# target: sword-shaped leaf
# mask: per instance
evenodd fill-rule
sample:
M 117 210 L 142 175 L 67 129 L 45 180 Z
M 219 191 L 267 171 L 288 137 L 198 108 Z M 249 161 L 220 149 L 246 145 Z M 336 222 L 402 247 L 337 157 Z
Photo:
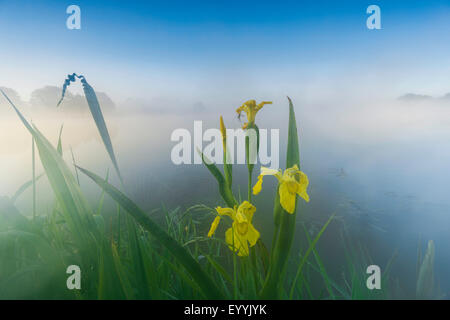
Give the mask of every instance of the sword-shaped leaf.
M 123 181 L 115 155 L 113 147 L 111 140 L 98 99 L 95 92 L 93 88 L 89 85 L 84 76 L 73 73 L 72 75 L 68 75 L 68 77 L 65 81 L 63 86 L 62 95 L 57 105 L 58 106 L 60 105 L 64 98 L 67 87 L 69 86 L 71 82 L 75 82 L 77 77 L 80 79 L 83 86 L 83 90 L 91 113 L 101 137 L 104 145 L 107 151 L 112 162 L 116 172 L 122 184 L 123 184 Z
M 164 230 L 157 224 L 140 208 L 130 199 L 124 194 L 101 177 L 85 169 L 78 167 L 80 171 L 89 177 L 108 194 L 140 224 L 145 229 L 163 245 L 184 267 L 189 273 L 201 289 L 203 294 L 210 299 L 221 299 L 225 297 L 223 295 L 211 279 L 203 270 L 199 264 L 184 247 L 183 247 Z

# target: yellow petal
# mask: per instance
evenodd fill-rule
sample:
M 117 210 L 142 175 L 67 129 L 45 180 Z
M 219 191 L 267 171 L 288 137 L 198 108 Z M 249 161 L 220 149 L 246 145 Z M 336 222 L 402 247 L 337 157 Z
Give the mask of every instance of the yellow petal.
M 221 216 L 216 216 L 214 220 L 211 225 L 211 227 L 208 233 L 208 237 L 211 237 L 215 232 L 219 224 L 221 218 L 219 217 Z
M 300 171 L 300 180 L 299 185 L 297 190 L 297 194 L 301 197 L 307 202 L 309 202 L 309 196 L 307 193 L 307 188 L 309 184 L 309 180 L 306 174 Z
M 262 176 L 271 175 L 279 177 L 281 176 L 280 171 L 278 170 L 265 167 L 261 167 L 261 171 L 260 175 Z
M 244 237 L 237 236 L 237 242 L 235 239 L 235 245 L 238 256 L 248 256 L 249 254 L 249 249 L 247 239 Z
M 268 104 L 272 104 L 272 102 L 268 101 L 264 101 L 260 103 L 259 103 L 256 108 L 258 110 L 260 110 L 264 105 Z
M 241 212 L 248 221 L 250 223 L 251 223 L 253 215 L 257 208 L 250 203 L 251 202 L 245 201 L 239 206 L 238 211 L 239 212 Z
M 243 105 L 243 106 L 247 106 L 247 107 L 251 108 L 256 106 L 256 101 L 254 100 L 250 100 L 246 101 Z
M 254 246 L 259 238 L 260 238 L 260 234 L 254 227 L 254 226 L 250 224 L 248 228 L 247 239 L 250 244 L 250 246 Z
M 233 238 L 233 230 L 234 229 L 230 228 L 225 232 L 225 240 L 228 245 L 229 245 L 231 250 L 234 251 L 233 248 L 234 239 Z
M 283 208 L 289 213 L 293 214 L 295 210 L 295 206 L 296 194 L 294 193 L 290 193 L 289 190 L 288 185 L 285 183 L 281 183 L 279 190 L 280 199 L 280 203 Z
M 246 238 L 241 236 L 235 231 L 233 233 L 233 228 L 229 228 L 226 232 L 225 234 L 225 238 L 226 242 L 228 245 L 230 250 L 238 253 L 239 256 L 244 256 L 248 255 L 249 249 L 248 251 L 248 246 Z
M 276 176 L 279 181 L 281 178 L 281 174 L 279 170 L 267 168 L 268 167 L 261 167 L 261 172 L 259 176 L 258 175 L 258 180 L 254 187 L 253 188 L 253 194 L 255 195 L 259 194 L 262 188 L 263 176 L 270 175 Z
M 287 168 L 284 172 L 283 177 L 284 179 L 289 178 L 294 178 L 297 173 L 300 172 L 298 166 L 295 164 L 293 167 L 289 168 Z
M 240 236 L 246 236 L 248 232 L 249 224 L 247 221 L 245 221 L 241 223 L 237 223 L 233 226 L 235 227 L 237 231 Z
M 225 234 L 225 240 L 228 245 L 229 249 L 234 252 L 238 251 L 237 250 L 235 242 L 236 240 L 233 234 L 233 230 L 232 228 L 228 228 Z
M 296 193 L 307 202 L 311 201 L 310 200 L 309 195 L 307 193 L 306 189 L 304 190 L 300 190 Z
M 234 210 L 230 208 L 227 208 L 217 207 L 215 208 L 217 212 L 220 216 L 224 216 L 224 215 L 232 217 L 234 212 Z
M 242 210 L 238 210 L 235 215 L 234 214 L 233 220 L 239 224 L 246 223 L 248 223 L 248 219 L 247 218 Z
M 259 194 L 262 189 L 263 176 L 259 174 L 257 182 L 254 186 L 253 189 L 253 194 L 255 195 Z

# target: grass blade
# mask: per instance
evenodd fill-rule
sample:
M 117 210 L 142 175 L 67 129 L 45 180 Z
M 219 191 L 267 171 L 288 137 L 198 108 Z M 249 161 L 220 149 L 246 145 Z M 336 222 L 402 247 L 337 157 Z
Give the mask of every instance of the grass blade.
M 434 243 L 431 239 L 428 243 L 427 249 L 424 256 L 423 261 L 420 268 L 416 286 L 416 298 L 421 299 L 432 299 L 434 292 L 434 264 L 435 250 Z
M 327 221 L 316 236 L 312 242 L 309 246 L 306 252 L 303 256 L 301 260 L 297 270 L 296 275 L 292 284 L 289 296 L 291 300 L 293 297 L 294 290 L 299 277 L 306 262 L 311 252 L 312 252 L 316 245 L 318 241 L 334 217 L 334 213 Z
M 32 184 L 33 188 L 32 193 L 32 207 L 33 219 L 35 219 L 36 215 L 36 179 L 35 160 L 35 142 L 33 136 L 32 138 Z
M 36 127 L 31 126 L 18 109 L 0 88 L 1 92 L 11 105 L 24 125 L 32 135 L 37 146 L 41 161 L 51 186 L 54 192 L 59 205 L 66 221 L 74 236 L 81 242 L 80 245 L 85 244 L 85 241 L 92 236 L 88 231 L 92 225 L 88 220 L 92 219 L 92 213 L 85 198 L 82 193 L 71 172 L 58 152 Z
M 141 209 L 131 200 L 124 194 L 116 188 L 111 185 L 105 180 L 99 176 L 85 169 L 78 167 L 80 171 L 89 177 L 116 201 L 122 207 L 145 229 L 151 234 L 172 253 L 175 258 L 183 265 L 202 290 L 203 294 L 210 299 L 222 299 L 223 295 L 209 277 L 202 269 L 198 262 L 192 257 L 188 251 L 184 248 L 165 231 L 159 226 Z
M 123 181 L 115 155 L 113 147 L 111 140 L 98 99 L 95 92 L 93 88 L 89 85 L 84 76 L 74 74 L 68 76 L 64 83 L 63 88 L 62 96 L 60 100 L 57 105 L 58 107 L 64 98 L 67 87 L 70 83 L 75 81 L 75 78 L 79 78 L 83 86 L 83 90 L 91 113 L 101 137 L 104 145 L 107 151 L 112 162 L 116 172 L 123 186 Z
M 62 156 L 63 153 L 62 148 L 62 135 L 63 125 L 62 125 L 59 132 L 59 136 L 58 140 L 57 149 L 58 153 Z

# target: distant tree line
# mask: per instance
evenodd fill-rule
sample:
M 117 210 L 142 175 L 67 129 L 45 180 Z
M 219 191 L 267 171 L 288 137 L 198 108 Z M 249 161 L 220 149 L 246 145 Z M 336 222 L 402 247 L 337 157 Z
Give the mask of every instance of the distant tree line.
M 55 86 L 45 86 L 45 87 L 34 90 L 31 94 L 29 101 L 24 101 L 14 89 L 4 87 L 0 87 L 11 100 L 14 103 L 19 107 L 28 109 L 32 112 L 37 111 L 47 111 L 56 110 L 56 106 L 61 96 L 62 88 Z M 68 91 L 65 96 L 64 100 L 58 108 L 59 112 L 76 113 L 89 113 L 89 108 L 84 95 L 78 94 L 74 94 Z M 96 92 L 96 94 L 102 109 L 105 113 L 113 111 L 116 109 L 116 105 L 106 93 L 100 92 Z M 0 113 L 3 113 L 4 109 L 10 107 L 6 100 L 2 95 L 0 98 Z

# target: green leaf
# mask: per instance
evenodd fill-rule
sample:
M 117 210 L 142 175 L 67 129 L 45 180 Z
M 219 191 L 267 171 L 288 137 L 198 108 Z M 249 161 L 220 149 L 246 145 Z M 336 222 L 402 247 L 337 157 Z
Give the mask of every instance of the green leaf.
M 209 263 L 213 266 L 215 270 L 221 274 L 225 279 L 231 283 L 233 281 L 231 277 L 224 268 L 211 257 L 209 256 L 211 255 L 207 255 L 205 256 Z
M 319 268 L 319 273 L 322 275 L 326 289 L 328 292 L 332 300 L 335 300 L 335 296 L 332 289 L 333 285 L 327 273 L 324 265 L 318 253 L 316 248 L 314 246 L 313 250 L 313 254 Z M 311 246 L 311 242 L 312 243 L 305 225 L 303 225 L 304 231 L 304 233 L 307 239 L 309 245 Z
M 149 216 L 124 194 L 116 188 L 111 185 L 105 180 L 99 176 L 85 169 L 78 167 L 79 170 L 89 177 L 117 202 L 124 209 L 145 229 L 161 243 L 184 267 L 189 273 L 201 289 L 204 295 L 210 299 L 223 299 L 224 297 L 217 287 L 210 278 L 202 269 L 198 262 L 192 257 L 188 251 L 184 248 L 165 231 L 152 220 Z
M 230 151 L 228 148 L 226 132 L 226 128 L 222 117 L 220 117 L 220 121 L 221 125 L 220 127 L 222 132 L 223 152 L 223 157 L 224 169 L 225 179 L 227 184 L 230 189 L 232 188 L 232 165 L 230 157 Z
M 286 168 L 289 168 L 297 164 L 300 170 L 300 161 L 299 144 L 297 126 L 294 109 L 291 99 L 287 96 L 289 103 L 289 117 L 288 140 L 287 151 L 286 164 Z
M 287 212 L 278 205 L 279 199 L 277 189 L 276 202 L 274 209 L 274 215 L 276 231 L 272 245 L 271 263 L 267 277 L 260 296 L 265 299 L 275 299 L 279 297 L 280 290 L 283 285 L 292 242 L 294 237 L 296 221 L 296 210 L 291 214 Z M 291 99 L 288 96 L 289 106 L 289 117 L 288 138 L 286 162 L 286 169 L 296 165 L 300 168 L 299 144 L 298 139 L 297 127 L 294 109 Z
M 334 213 L 324 225 L 311 243 L 310 243 L 308 248 L 306 252 L 303 256 L 298 266 L 297 270 L 296 275 L 292 284 L 289 297 L 292 300 L 296 284 L 306 262 L 310 254 L 314 249 L 318 241 L 334 217 Z
M 63 125 L 62 125 L 59 132 L 59 136 L 58 140 L 57 149 L 58 153 L 62 156 L 63 153 L 62 148 L 62 138 L 61 140 L 62 135 Z
M 427 251 L 426 251 L 420 268 L 416 286 L 416 299 L 432 299 L 434 292 L 434 262 L 435 250 L 434 243 L 431 239 L 428 243 Z
M 99 255 L 98 276 L 97 295 L 98 299 L 106 300 L 127 299 L 131 299 L 133 298 L 131 289 L 121 263 L 113 245 L 107 240 L 104 238 L 100 245 Z
M 118 251 L 116 246 L 112 241 L 111 243 L 111 247 L 112 255 L 114 263 L 120 282 L 123 291 L 125 295 L 128 300 L 135 299 L 134 292 L 134 291 L 129 280 L 127 275 L 127 271 L 123 265 L 119 256 Z
M 139 229 L 131 216 L 127 214 L 126 218 L 126 222 L 128 230 L 128 238 L 129 242 L 128 253 L 132 262 L 131 266 L 138 285 L 137 289 L 139 298 L 144 298 L 149 296 L 150 292 L 148 286 L 144 285 L 148 283 L 147 275 L 145 269 L 144 255 L 139 237 Z
M 84 76 L 78 75 L 74 73 L 74 74 L 68 76 L 64 83 L 63 88 L 62 96 L 60 100 L 57 105 L 58 107 L 62 101 L 64 97 L 67 86 L 69 86 L 71 82 L 74 82 L 76 77 L 80 79 L 83 86 L 83 90 L 92 116 L 94 120 L 101 137 L 104 145 L 107 151 L 115 169 L 118 176 L 123 185 L 123 181 L 115 155 L 113 147 L 111 140 L 102 111 L 99 104 L 96 94 L 93 88 L 89 85 Z
M 37 146 L 42 164 L 55 195 L 66 222 L 73 235 L 80 246 L 84 246 L 88 242 L 92 240 L 92 236 L 99 230 L 91 228 L 96 225 L 93 221 L 91 210 L 72 174 L 68 167 L 58 152 L 36 127 L 32 127 L 17 108 L 11 101 L 4 92 L 0 89 L 1 92 L 11 105 L 24 125 L 32 135 Z
M 219 192 L 221 195 L 226 204 L 231 208 L 238 204 L 232 193 L 232 191 L 230 187 L 227 183 L 223 175 L 214 163 L 213 163 L 199 150 L 196 151 L 201 155 L 203 164 L 205 165 L 210 172 L 216 179 L 218 183 L 219 188 Z

